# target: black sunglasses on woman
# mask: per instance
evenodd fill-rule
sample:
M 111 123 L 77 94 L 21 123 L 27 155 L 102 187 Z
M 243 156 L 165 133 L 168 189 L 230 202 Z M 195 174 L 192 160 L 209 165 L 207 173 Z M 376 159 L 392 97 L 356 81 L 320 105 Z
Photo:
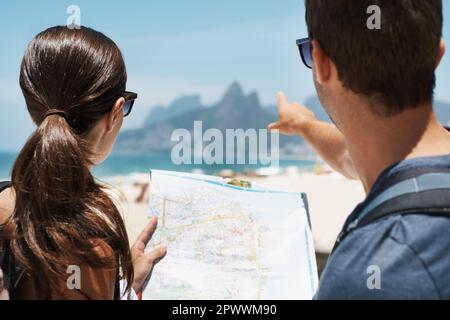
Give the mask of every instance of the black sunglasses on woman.
M 126 91 L 124 95 L 125 103 L 123 109 L 124 117 L 125 117 L 129 116 L 131 112 L 134 105 L 136 98 L 137 100 L 138 95 L 137 93 Z

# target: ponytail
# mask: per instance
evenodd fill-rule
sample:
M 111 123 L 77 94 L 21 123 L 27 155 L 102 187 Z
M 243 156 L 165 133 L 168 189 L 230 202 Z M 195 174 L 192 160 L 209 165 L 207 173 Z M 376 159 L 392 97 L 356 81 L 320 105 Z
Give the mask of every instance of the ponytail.
M 100 257 L 94 250 L 98 240 L 106 243 L 119 255 L 117 259 L 129 274 L 124 274 L 130 287 L 133 277 L 128 239 L 123 221 L 113 202 L 96 182 L 90 172 L 89 150 L 84 141 L 74 133 L 62 116 L 54 114 L 45 118 L 25 145 L 14 164 L 12 175 L 12 185 L 16 194 L 16 204 L 14 216 L 16 223 L 16 236 L 9 242 L 14 255 L 26 269 L 35 274 L 39 291 L 47 298 L 52 290 L 56 290 L 55 282 L 65 275 L 69 265 L 85 263 L 92 267 L 107 268 L 117 262 L 109 257 Z

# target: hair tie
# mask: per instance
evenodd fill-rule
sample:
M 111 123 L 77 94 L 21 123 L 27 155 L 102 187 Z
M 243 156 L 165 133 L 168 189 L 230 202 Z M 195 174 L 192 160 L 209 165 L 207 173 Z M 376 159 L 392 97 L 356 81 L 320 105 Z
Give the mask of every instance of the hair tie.
M 44 119 L 48 117 L 53 115 L 57 115 L 64 118 L 65 119 L 67 119 L 67 113 L 65 111 L 56 109 L 51 109 L 47 111 L 44 116 Z

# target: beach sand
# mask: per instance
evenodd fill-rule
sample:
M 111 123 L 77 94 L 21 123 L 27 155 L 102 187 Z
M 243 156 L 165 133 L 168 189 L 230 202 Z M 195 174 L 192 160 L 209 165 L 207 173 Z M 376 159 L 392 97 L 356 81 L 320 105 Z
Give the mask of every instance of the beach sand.
M 301 173 L 291 167 L 283 173 L 267 177 L 238 177 L 242 179 L 276 189 L 294 192 L 305 192 L 308 196 L 315 248 L 317 252 L 326 255 L 330 252 L 339 233 L 346 219 L 359 202 L 364 201 L 365 193 L 360 182 L 347 179 L 337 173 L 332 173 L 321 175 L 316 175 L 312 173 Z M 114 198 L 118 200 L 119 206 L 122 210 L 129 235 L 132 244 L 148 221 L 148 208 L 147 201 L 138 204 L 136 200 L 142 192 L 142 185 L 148 182 L 149 174 L 135 174 L 124 178 L 117 177 L 109 181 L 114 188 L 113 192 Z

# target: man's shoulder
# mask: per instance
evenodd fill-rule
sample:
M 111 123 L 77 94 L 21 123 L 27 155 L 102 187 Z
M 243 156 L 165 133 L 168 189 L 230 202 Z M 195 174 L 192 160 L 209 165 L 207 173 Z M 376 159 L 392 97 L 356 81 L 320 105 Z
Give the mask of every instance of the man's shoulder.
M 450 267 L 450 222 L 450 217 L 434 217 L 426 215 L 416 214 L 415 215 L 395 216 L 373 223 L 350 233 L 331 256 L 322 276 L 317 298 L 322 299 L 417 299 L 436 299 L 450 297 L 450 276 L 447 271 Z

